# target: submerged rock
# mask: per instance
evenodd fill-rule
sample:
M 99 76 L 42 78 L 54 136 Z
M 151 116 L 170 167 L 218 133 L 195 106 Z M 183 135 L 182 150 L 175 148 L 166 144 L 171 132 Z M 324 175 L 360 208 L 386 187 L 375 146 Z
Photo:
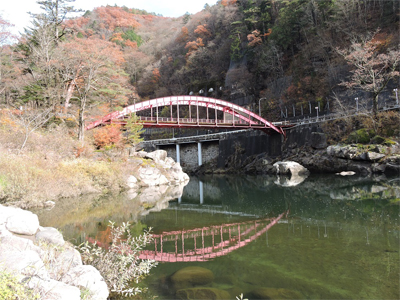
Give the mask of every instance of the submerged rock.
M 245 296 L 254 299 L 264 299 L 262 300 L 269 299 L 303 299 L 304 297 L 301 293 L 296 291 L 280 288 L 258 288 L 249 293 L 251 294 Z
M 231 299 L 230 295 L 227 291 L 214 288 L 202 287 L 200 288 L 193 288 L 178 290 L 176 293 L 177 300 L 178 299 L 186 300 L 193 299 L 217 300 L 220 299 Z
M 199 286 L 203 286 L 208 284 L 212 282 L 214 278 L 213 272 L 205 268 L 193 266 L 189 267 L 186 267 L 174 273 L 170 278 L 173 285 L 175 291 L 194 287 Z

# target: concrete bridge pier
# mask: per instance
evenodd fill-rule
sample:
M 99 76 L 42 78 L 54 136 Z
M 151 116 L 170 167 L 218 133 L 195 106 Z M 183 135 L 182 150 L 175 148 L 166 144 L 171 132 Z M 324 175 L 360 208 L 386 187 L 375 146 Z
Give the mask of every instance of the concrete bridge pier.
M 200 142 L 198 142 L 198 166 L 201 166 L 202 164 L 202 143 Z
M 176 146 L 176 162 L 179 163 L 180 163 L 180 144 L 177 143 Z

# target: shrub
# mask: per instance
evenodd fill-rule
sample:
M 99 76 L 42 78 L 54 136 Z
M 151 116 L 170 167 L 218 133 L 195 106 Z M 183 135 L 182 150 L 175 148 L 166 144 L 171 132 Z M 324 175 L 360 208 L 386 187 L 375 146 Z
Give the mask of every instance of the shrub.
M 93 265 L 101 274 L 104 278 L 108 286 L 109 290 L 113 293 L 128 296 L 135 295 L 143 291 L 137 285 L 142 278 L 149 274 L 151 268 L 158 264 L 152 260 L 139 260 L 138 254 L 146 245 L 153 240 L 148 230 L 138 237 L 133 237 L 130 231 L 130 223 L 124 223 L 120 226 L 115 227 L 113 222 L 109 222 L 111 244 L 103 248 L 99 246 L 96 242 L 92 243 L 87 242 L 82 244 L 78 247 L 82 255 L 82 259 L 85 264 Z M 130 287 L 129 284 L 133 282 L 137 283 L 135 287 Z
M 111 124 L 98 129 L 93 135 L 94 136 L 95 144 L 98 149 L 105 148 L 113 146 L 121 146 L 122 142 L 122 138 L 121 127 L 120 125 L 112 124 Z
M 366 144 L 370 142 L 370 133 L 368 130 L 364 129 L 359 129 L 359 130 L 352 132 L 348 137 L 347 142 L 350 143 L 357 143 Z
M 4 270 L 0 270 L 0 299 L 7 300 L 13 300 L 17 299 L 22 300 L 28 300 L 39 299 L 40 295 L 34 291 L 29 289 L 19 282 L 18 277 Z

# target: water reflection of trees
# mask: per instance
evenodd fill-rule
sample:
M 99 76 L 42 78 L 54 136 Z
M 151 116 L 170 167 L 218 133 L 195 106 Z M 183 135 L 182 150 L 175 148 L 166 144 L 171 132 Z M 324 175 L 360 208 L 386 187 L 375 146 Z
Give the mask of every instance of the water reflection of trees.
M 321 175 L 311 176 L 297 186 L 283 187 L 276 184 L 276 176 L 215 176 L 208 176 L 191 178 L 192 186 L 197 188 L 199 179 L 209 188 L 204 191 L 204 204 L 222 206 L 226 210 L 258 215 L 272 215 L 280 211 L 290 208 L 292 217 L 335 220 L 349 220 L 349 218 L 358 219 L 358 223 L 364 220 L 378 219 L 378 215 L 384 214 L 390 220 L 395 220 L 399 210 L 398 203 L 400 196 L 399 182 L 397 178 L 387 179 L 383 177 L 359 177 L 325 176 Z M 192 189 L 190 197 L 183 191 L 182 202 L 199 203 L 195 193 Z M 220 195 L 220 199 L 209 195 L 207 190 L 212 190 L 215 195 Z

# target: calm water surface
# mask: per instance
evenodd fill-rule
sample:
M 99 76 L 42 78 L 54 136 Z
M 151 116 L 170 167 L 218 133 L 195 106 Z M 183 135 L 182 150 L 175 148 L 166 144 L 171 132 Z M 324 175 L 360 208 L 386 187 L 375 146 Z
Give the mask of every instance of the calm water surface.
M 159 200 L 151 205 L 146 206 L 126 195 L 104 199 L 87 199 L 69 200 L 58 204 L 52 211 L 37 211 L 41 225 L 57 227 L 63 232 L 65 238 L 76 244 L 92 239 L 107 241 L 105 233 L 109 219 L 118 222 L 129 221 L 137 224 L 134 229 L 138 232 L 147 227 L 152 227 L 158 243 L 149 246 L 147 254 L 169 262 L 161 262 L 144 282 L 150 288 L 147 297 L 155 296 L 159 299 L 177 299 L 169 278 L 174 272 L 189 266 L 199 266 L 213 271 L 214 279 L 208 286 L 228 292 L 231 300 L 242 293 L 250 299 L 262 299 L 272 294 L 281 299 L 400 299 L 399 218 L 400 183 L 399 178 L 378 178 L 344 177 L 332 176 L 311 176 L 299 184 L 274 177 L 258 176 L 227 176 L 193 177 L 184 190 L 182 197 L 168 201 Z

